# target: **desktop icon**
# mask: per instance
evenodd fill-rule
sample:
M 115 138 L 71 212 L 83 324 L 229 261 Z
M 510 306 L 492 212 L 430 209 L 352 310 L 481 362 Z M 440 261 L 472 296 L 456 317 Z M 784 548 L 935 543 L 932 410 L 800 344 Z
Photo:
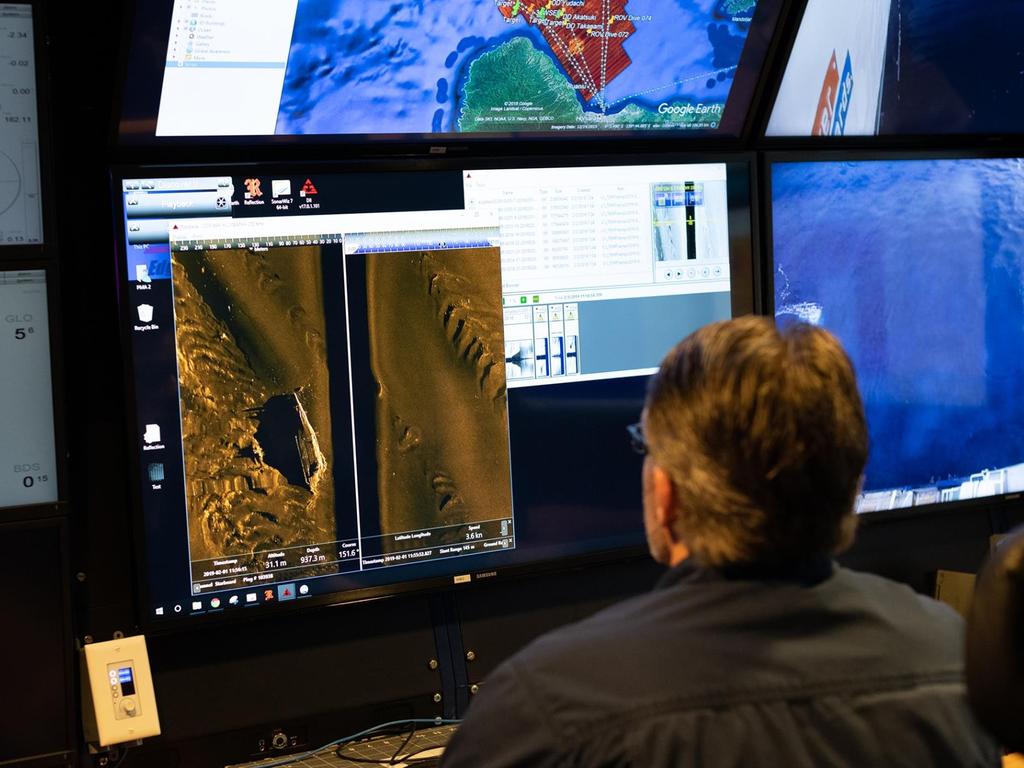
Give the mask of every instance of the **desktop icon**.
M 175 613 L 179 613 L 182 611 L 182 607 L 180 604 L 176 604 L 173 609 Z
M 256 603 L 259 596 L 255 593 L 247 593 L 245 597 L 245 601 L 247 604 Z
M 163 616 L 164 614 L 164 608 L 162 607 L 156 607 L 155 610 L 155 615 L 158 616 Z
M 295 599 L 295 585 L 291 583 L 278 585 L 277 590 L 277 596 L 279 600 L 284 601 Z
M 248 178 L 243 181 L 246 189 L 245 196 L 246 199 L 252 199 L 262 197 L 261 182 L 259 178 Z
M 161 442 L 161 431 L 159 425 L 155 424 L 147 424 L 143 435 L 143 439 L 146 444 L 153 444 Z
M 306 197 L 312 196 L 318 194 L 318 190 L 309 178 L 307 178 L 304 183 L 300 191 L 300 197 Z
M 272 181 L 272 196 L 275 198 L 286 197 L 291 196 L 292 192 L 291 187 L 291 181 L 287 179 L 276 179 Z
M 162 463 L 150 463 L 148 466 L 148 475 L 150 482 L 155 483 L 161 482 L 165 479 L 164 466 Z
M 191 606 L 193 611 L 197 611 L 202 610 L 202 602 L 200 601 L 192 601 Z
M 238 605 L 240 601 L 239 595 L 232 595 L 228 601 L 229 605 Z
M 147 264 L 138 264 L 136 267 L 136 278 L 138 282 L 145 283 L 150 283 L 151 281 Z
M 309 585 L 303 584 L 299 586 L 299 594 L 304 596 L 309 594 Z
M 273 589 L 265 589 L 264 592 L 264 601 L 270 602 L 274 600 L 274 593 Z
M 221 606 L 221 602 L 219 598 L 215 597 L 210 600 L 210 608 L 216 609 Z
M 152 321 L 154 308 L 152 305 L 146 304 L 139 304 L 137 309 L 139 320 L 144 323 L 148 323 Z

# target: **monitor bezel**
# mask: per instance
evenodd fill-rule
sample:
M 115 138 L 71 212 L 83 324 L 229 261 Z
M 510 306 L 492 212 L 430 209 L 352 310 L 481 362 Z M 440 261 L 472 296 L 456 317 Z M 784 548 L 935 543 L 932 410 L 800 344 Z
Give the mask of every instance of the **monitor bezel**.
M 297 610 L 310 610 L 413 594 L 426 594 L 466 589 L 481 581 L 490 582 L 566 571 L 646 556 L 647 548 L 644 543 L 583 554 L 500 567 L 467 564 L 468 582 L 455 584 L 451 575 L 430 577 L 313 596 L 300 600 L 261 606 L 260 610 L 160 617 L 151 616 L 148 552 L 145 537 L 145 514 L 140 483 L 133 480 L 141 476 L 142 465 L 138 451 L 129 451 L 130 518 L 136 575 L 134 589 L 138 626 L 148 633 L 166 633 L 289 614 Z M 686 153 L 602 156 L 586 155 L 561 156 L 556 162 L 546 155 L 515 158 L 515 167 L 605 166 L 727 163 L 746 189 L 729 189 L 730 266 L 733 282 L 733 315 L 761 312 L 758 266 L 757 167 L 754 153 Z M 291 162 L 253 162 L 192 165 L 126 165 L 113 168 L 111 190 L 116 238 L 113 251 L 123 363 L 125 398 L 121 415 L 125 445 L 132 446 L 136 441 L 136 399 L 126 268 L 122 180 L 128 178 L 151 178 L 241 174 L 258 167 L 261 173 L 311 173 L 310 164 Z M 334 161 L 315 164 L 318 174 L 377 171 L 426 171 L 509 167 L 508 158 L 486 158 L 394 159 L 386 161 Z M 638 531 L 641 498 L 637 492 Z
M 823 149 L 819 143 L 814 151 L 801 150 L 771 151 L 760 154 L 761 163 L 760 172 L 763 219 L 761 227 L 763 292 L 759 300 L 766 316 L 774 318 L 775 313 L 772 172 L 775 164 L 792 163 L 942 160 L 1007 159 L 1024 158 L 1024 143 L 1014 153 L 1004 148 L 979 149 L 977 145 L 968 150 L 941 148 L 907 150 L 896 148 L 876 148 L 867 150 Z M 928 504 L 892 510 L 884 510 L 860 513 L 858 519 L 868 523 L 951 514 L 966 510 L 987 510 L 992 513 L 1011 508 L 1020 508 L 1024 492 L 1011 492 L 995 496 Z
M 270 148 L 327 147 L 350 156 L 365 156 L 368 152 L 382 156 L 431 154 L 441 148 L 460 153 L 492 154 L 509 142 L 529 145 L 528 152 L 540 150 L 546 144 L 556 145 L 558 151 L 602 151 L 602 147 L 617 147 L 632 144 L 638 149 L 653 147 L 670 150 L 681 141 L 695 147 L 734 149 L 747 142 L 759 123 L 758 116 L 764 98 L 768 73 L 775 70 L 780 52 L 778 42 L 780 29 L 788 23 L 793 5 L 807 0 L 759 0 L 758 10 L 766 16 L 759 22 L 766 34 L 756 37 L 748 35 L 747 42 L 753 39 L 759 48 L 751 50 L 744 44 L 741 62 L 760 55 L 761 65 L 756 69 L 749 65 L 737 71 L 743 76 L 734 80 L 733 89 L 740 85 L 746 111 L 740 117 L 732 118 L 738 107 L 728 100 L 722 124 L 728 119 L 728 129 L 689 131 L 685 129 L 654 131 L 591 131 L 562 136 L 549 133 L 506 132 L 484 133 L 324 134 L 233 136 L 155 136 L 163 80 L 162 70 L 166 57 L 166 30 L 156 38 L 161 68 L 138 75 L 136 40 L 148 34 L 152 39 L 157 26 L 166 20 L 169 25 L 174 0 L 154 0 L 161 3 L 160 13 L 143 13 L 142 3 L 136 3 L 123 19 L 122 42 L 117 70 L 119 77 L 114 97 L 111 144 L 127 149 L 196 150 L 205 147 L 255 147 Z M 139 90 L 128 87 L 132 77 L 159 83 L 159 87 L 147 89 L 152 103 L 144 106 L 145 117 L 126 119 L 127 96 Z M 125 126 L 132 122 L 140 123 L 129 130 Z

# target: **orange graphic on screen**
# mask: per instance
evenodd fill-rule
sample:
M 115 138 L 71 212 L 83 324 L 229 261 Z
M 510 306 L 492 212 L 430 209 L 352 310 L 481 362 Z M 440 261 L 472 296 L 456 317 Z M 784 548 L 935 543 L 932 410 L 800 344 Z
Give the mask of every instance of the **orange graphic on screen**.
M 247 178 L 244 182 L 246 189 L 246 198 L 257 198 L 262 196 L 261 183 L 259 179 L 253 178 Z
M 812 135 L 830 135 L 833 121 L 835 104 L 840 80 L 835 50 L 828 65 L 820 96 L 814 124 L 812 128 Z

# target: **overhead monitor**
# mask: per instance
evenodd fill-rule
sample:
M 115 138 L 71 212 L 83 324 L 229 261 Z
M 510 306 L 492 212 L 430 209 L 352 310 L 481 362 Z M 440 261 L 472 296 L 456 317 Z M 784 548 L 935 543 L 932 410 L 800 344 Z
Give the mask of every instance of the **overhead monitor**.
M 642 543 L 637 457 L 631 456 L 625 426 L 638 418 L 648 378 L 673 343 L 703 324 L 751 310 L 749 175 L 745 161 L 593 167 L 445 168 L 365 174 L 249 167 L 186 177 L 128 175 L 120 182 L 125 206 L 124 319 L 132 361 L 140 542 L 145 566 L 144 608 L 152 622 L 195 621 L 295 603 L 335 602 L 429 586 L 455 585 L 512 571 L 627 550 Z
M 572 0 L 472 0 L 455 3 L 439 0 L 403 4 L 338 0 L 146 0 L 140 2 L 130 45 L 121 136 L 130 141 L 192 137 L 278 137 L 301 136 L 418 141 L 467 135 L 565 137 L 681 133 L 738 135 L 742 129 L 779 12 L 780 0 Z
M 55 439 L 46 273 L 40 269 L 0 270 L 0 423 L 3 427 L 0 437 L 0 507 L 25 506 L 57 502 L 58 486 Z
M 31 4 L 0 3 L 0 81 L 0 211 L 0 246 L 36 244 L 43 242 L 41 198 L 35 45 Z
M 808 1 L 767 128 L 767 136 L 830 136 L 972 134 L 1020 133 L 1024 128 L 1024 86 L 1017 30 L 1024 24 L 1024 7 L 1014 0 L 931 2 L 904 2 L 900 0 L 861 0 L 857 2 Z
M 1024 233 L 1017 224 L 1024 185 L 1024 160 L 1000 159 L 907 159 L 773 163 L 771 171 L 775 314 L 780 324 L 799 320 L 826 327 L 839 337 L 854 362 L 866 408 L 870 439 L 870 457 L 857 510 L 870 512 L 995 497 L 1024 491 L 1024 400 L 1018 395 L 1024 370 Z

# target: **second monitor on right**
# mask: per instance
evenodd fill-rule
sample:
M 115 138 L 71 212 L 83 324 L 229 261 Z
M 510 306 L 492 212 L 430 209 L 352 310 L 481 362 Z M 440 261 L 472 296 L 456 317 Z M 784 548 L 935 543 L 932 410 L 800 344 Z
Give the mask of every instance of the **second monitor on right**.
M 1024 160 L 1009 158 L 943 159 L 901 159 L 893 160 L 774 162 L 771 167 L 774 310 L 779 325 L 803 320 L 828 329 L 838 336 L 854 362 L 866 410 L 870 439 L 870 457 L 856 511 L 862 513 L 999 496 L 1024 490 L 1024 277 Z

